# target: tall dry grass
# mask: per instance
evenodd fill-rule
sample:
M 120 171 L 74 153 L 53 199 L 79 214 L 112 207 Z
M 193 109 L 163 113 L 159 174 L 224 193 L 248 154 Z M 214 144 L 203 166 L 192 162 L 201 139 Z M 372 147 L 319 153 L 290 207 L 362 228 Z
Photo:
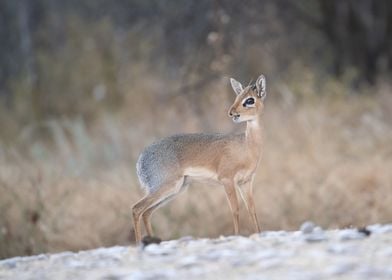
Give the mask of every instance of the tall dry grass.
M 142 196 L 135 173 L 135 161 L 142 148 L 157 138 L 177 132 L 211 131 L 234 132 L 241 127 L 232 123 L 225 113 L 233 98 L 225 81 L 208 88 L 208 93 L 196 98 L 203 98 L 203 105 L 195 109 L 192 99 L 185 95 L 157 101 L 148 92 L 155 92 L 150 88 L 142 90 L 145 94 L 138 97 L 146 102 L 134 102 L 135 95 L 124 101 L 129 109 L 125 112 L 103 115 L 91 126 L 83 118 L 48 121 L 24 128 L 12 145 L 0 145 L 0 258 L 20 255 L 67 250 L 75 250 L 129 243 L 133 241 L 130 206 Z M 339 83 L 329 82 L 319 89 L 326 94 L 309 98 L 307 94 L 316 90 L 309 82 L 286 85 L 281 82 L 270 91 L 263 117 L 264 129 L 264 154 L 256 177 L 255 194 L 259 219 L 264 230 L 297 228 L 304 220 L 312 220 L 325 227 L 345 227 L 392 221 L 392 97 L 388 86 L 380 87 L 372 94 L 354 97 L 341 92 L 347 89 Z M 222 187 L 195 184 L 169 204 L 154 213 L 153 222 L 156 233 L 164 239 L 175 238 L 185 235 L 212 237 L 232 232 L 231 218 Z M 241 219 L 241 234 L 251 234 L 251 225 L 242 206 Z M 148 84 L 159 89 L 161 85 Z

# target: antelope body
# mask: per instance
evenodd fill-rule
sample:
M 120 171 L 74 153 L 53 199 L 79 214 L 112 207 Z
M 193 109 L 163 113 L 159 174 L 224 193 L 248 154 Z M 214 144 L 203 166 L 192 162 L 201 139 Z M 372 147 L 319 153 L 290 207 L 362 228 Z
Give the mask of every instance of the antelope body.
M 228 113 L 235 123 L 246 122 L 246 129 L 244 133 L 236 134 L 206 134 L 202 133 L 174 135 L 163 139 L 147 147 L 140 155 L 137 164 L 137 173 L 141 186 L 146 190 L 146 195 L 132 207 L 136 243 L 141 241 L 141 221 L 143 221 L 148 235 L 152 236 L 152 230 L 150 219 L 154 210 L 186 188 L 192 178 L 203 178 L 213 180 L 224 186 L 233 218 L 234 228 L 234 233 L 239 234 L 239 208 L 236 189 L 238 189 L 246 205 L 249 214 L 253 222 L 256 232 L 260 231 L 253 199 L 252 183 L 261 155 L 261 130 L 258 117 L 263 109 L 263 102 L 266 95 L 266 80 L 262 74 L 254 85 L 250 85 L 244 88 L 237 80 L 230 79 L 232 87 L 237 95 L 235 100 Z

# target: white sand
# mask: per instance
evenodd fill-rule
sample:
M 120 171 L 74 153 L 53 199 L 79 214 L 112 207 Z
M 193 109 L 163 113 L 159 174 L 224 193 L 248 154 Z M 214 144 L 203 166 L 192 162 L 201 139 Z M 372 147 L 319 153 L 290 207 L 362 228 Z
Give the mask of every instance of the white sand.
M 392 279 L 392 224 L 384 225 L 374 225 L 367 227 L 371 232 L 370 237 L 353 229 L 324 231 L 310 224 L 306 224 L 301 227 L 301 231 L 291 232 L 265 232 L 248 237 L 236 236 L 223 237 L 216 239 L 195 239 L 188 237 L 177 240 L 163 242 L 159 245 L 153 244 L 146 247 L 120 247 L 104 248 L 76 253 L 67 252 L 26 257 L 17 257 L 0 261 L 0 279 L 147 279 L 281 279 Z

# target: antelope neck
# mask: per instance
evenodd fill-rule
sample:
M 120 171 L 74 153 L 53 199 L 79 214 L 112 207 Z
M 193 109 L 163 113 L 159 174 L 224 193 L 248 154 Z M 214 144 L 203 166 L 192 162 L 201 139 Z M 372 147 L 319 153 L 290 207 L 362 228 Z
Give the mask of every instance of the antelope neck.
M 257 119 L 247 121 L 245 135 L 247 144 L 251 147 L 256 147 L 257 151 L 259 152 L 261 148 L 262 135 L 261 134 L 261 127 L 260 123 L 259 118 L 255 118 Z

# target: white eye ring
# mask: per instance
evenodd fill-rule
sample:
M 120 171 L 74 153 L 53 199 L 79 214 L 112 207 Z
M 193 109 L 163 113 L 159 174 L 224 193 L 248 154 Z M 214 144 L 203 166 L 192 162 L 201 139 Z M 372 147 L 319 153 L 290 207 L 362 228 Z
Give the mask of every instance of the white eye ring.
M 246 97 L 248 98 L 244 98 L 242 102 L 243 107 L 252 108 L 250 107 L 255 107 L 255 101 L 253 97 Z M 253 100 L 253 104 L 247 104 L 248 99 L 249 100 L 251 99 Z

